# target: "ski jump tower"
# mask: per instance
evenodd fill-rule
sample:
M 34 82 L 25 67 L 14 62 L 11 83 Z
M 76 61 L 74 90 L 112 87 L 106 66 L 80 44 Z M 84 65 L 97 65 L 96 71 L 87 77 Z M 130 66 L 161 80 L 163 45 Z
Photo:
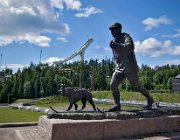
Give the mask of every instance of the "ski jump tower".
M 81 48 L 76 52 L 69 57 L 63 60 L 58 61 L 54 62 L 54 64 L 59 65 L 68 61 L 79 55 L 80 56 L 80 60 L 83 64 L 84 60 L 84 57 L 85 51 L 88 47 L 93 41 L 92 37 L 91 39 L 90 37 Z

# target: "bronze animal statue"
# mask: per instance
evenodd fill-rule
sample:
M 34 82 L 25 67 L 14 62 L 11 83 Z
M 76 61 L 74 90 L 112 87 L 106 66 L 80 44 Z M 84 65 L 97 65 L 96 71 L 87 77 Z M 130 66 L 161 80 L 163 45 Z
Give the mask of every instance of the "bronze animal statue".
M 96 108 L 93 101 L 92 96 L 89 90 L 85 89 L 86 88 L 73 87 L 69 87 L 65 85 L 61 85 L 60 89 L 59 91 L 61 95 L 67 97 L 70 103 L 69 107 L 68 107 L 67 111 L 69 111 L 72 107 L 74 105 L 76 111 L 78 107 L 79 106 L 75 103 L 81 100 L 82 104 L 82 106 L 81 110 L 83 110 L 86 106 L 86 102 L 88 101 L 92 106 L 95 112 L 96 110 Z

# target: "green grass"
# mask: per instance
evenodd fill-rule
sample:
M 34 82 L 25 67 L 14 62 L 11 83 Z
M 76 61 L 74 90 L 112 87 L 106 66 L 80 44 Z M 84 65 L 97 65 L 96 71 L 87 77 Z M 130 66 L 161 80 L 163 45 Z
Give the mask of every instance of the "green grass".
M 64 102 L 60 102 L 56 101 L 55 103 L 54 99 L 52 99 L 54 97 L 48 97 L 45 99 L 38 99 L 34 100 L 30 99 L 20 99 L 15 102 L 18 103 L 26 102 L 30 103 L 32 105 L 39 106 L 37 107 L 49 108 L 49 106 L 52 106 L 54 108 L 58 108 L 64 110 L 66 110 L 69 105 L 69 102 L 65 101 Z M 97 107 L 103 108 L 107 109 L 112 107 L 112 105 L 100 104 L 96 104 Z M 136 107 L 122 106 L 122 109 L 128 110 L 132 110 L 134 109 L 136 110 L 141 108 Z M 81 109 L 82 105 L 83 104 L 79 101 L 78 103 L 77 101 L 78 107 L 78 109 Z M 91 108 L 92 107 L 88 101 L 87 103 L 87 107 Z M 45 101 L 47 102 L 42 102 L 42 100 Z M 50 102 L 52 101 L 50 100 L 51 98 L 53 102 Z M 47 101 L 48 99 L 48 103 Z
M 24 102 L 23 103 L 27 102 L 33 105 L 41 107 L 49 108 L 49 106 L 51 106 L 61 108 L 67 108 L 69 103 L 68 103 L 66 98 L 65 97 L 57 96 L 51 96 L 53 97 L 49 97 L 40 99 L 20 99 L 16 101 L 16 103 L 20 102 L 20 103 Z M 150 93 L 152 97 L 153 97 L 155 102 L 163 102 L 176 103 L 180 103 L 180 93 Z M 136 100 L 141 101 L 146 100 L 146 98 L 138 92 L 129 92 L 124 91 L 120 92 L 120 98 L 126 100 Z M 92 94 L 94 98 L 104 98 L 113 99 L 111 91 L 92 91 Z M 107 105 L 102 105 L 98 104 L 98 106 L 102 106 L 102 107 L 106 108 Z M 78 104 L 79 108 L 81 105 L 81 104 L 79 101 Z
M 35 112 L 28 110 L 21 109 L 23 110 L 12 109 L 7 107 L 0 107 L 0 123 L 20 122 L 30 122 L 37 121 L 40 115 L 45 115 L 45 113 L 37 112 Z M 69 103 L 68 103 L 66 98 L 65 97 L 57 96 L 52 96 L 54 97 L 50 97 L 39 99 L 20 99 L 15 102 L 16 103 L 29 103 L 32 105 L 38 106 L 41 107 L 49 108 L 50 105 L 56 108 L 63 108 L 64 110 L 68 107 Z M 163 102 L 180 103 L 180 93 L 150 93 L 153 97 L 156 103 L 157 102 Z M 137 92 L 131 92 L 121 91 L 120 93 L 121 99 L 128 100 L 140 100 L 138 101 L 146 100 L 146 98 L 144 96 Z M 93 91 L 92 94 L 94 98 L 104 98 L 113 99 L 111 92 L 112 91 Z M 141 108 L 136 107 L 132 107 L 122 106 L 122 109 L 125 110 L 136 110 Z M 112 107 L 112 105 L 96 104 L 96 106 L 107 109 L 111 107 Z M 81 102 L 78 102 L 79 110 L 82 105 Z M 91 106 L 88 102 L 86 106 L 91 107 Z
M 8 107 L 0 107 L 0 123 L 6 123 L 21 122 L 34 122 L 38 121 L 39 116 L 44 115 L 46 114 L 44 113 L 39 112 L 35 112 L 28 110 L 23 110 L 25 109 L 20 110 L 16 109 L 12 109 Z
M 60 102 L 62 103 L 67 102 L 67 98 L 66 97 L 58 96 L 51 96 L 53 97 L 49 97 L 40 99 L 20 99 L 14 102 L 16 103 L 21 102 L 19 103 L 26 102 L 27 102 L 31 104 L 32 105 L 42 105 L 47 104 L 47 105 L 52 103 L 54 104 Z M 168 93 L 150 93 L 150 95 L 154 98 L 155 102 L 159 102 L 176 103 L 180 103 L 180 93 L 170 93 L 166 92 Z M 135 100 L 142 101 L 147 99 L 143 96 L 143 95 L 138 92 L 133 92 L 121 91 L 120 94 L 120 98 L 124 100 Z M 93 98 L 102 98 L 113 99 L 111 91 L 92 91 Z
M 59 96 L 55 95 L 57 96 L 53 96 L 44 98 L 30 99 L 19 99 L 14 102 L 15 103 L 30 103 L 32 105 L 44 105 L 44 103 L 46 107 L 46 103 L 48 105 L 54 104 L 60 102 L 62 103 L 67 102 L 67 98 L 65 97 Z
M 7 123 L 24 122 L 37 122 L 39 117 L 43 115 L 47 115 L 45 113 L 30 111 L 32 110 L 28 110 L 20 109 L 22 110 L 16 109 L 12 109 L 8 107 L 0 107 L 0 123 Z M 60 107 L 62 107 L 66 109 L 69 103 L 65 102 L 63 103 L 55 103 L 51 104 L 51 106 L 59 108 Z M 108 109 L 112 107 L 112 105 L 97 104 L 95 105 L 101 108 Z M 137 110 L 141 108 L 133 107 L 128 107 L 122 106 L 122 109 L 125 110 Z M 46 104 L 42 105 L 41 103 L 41 105 L 37 105 L 37 106 L 46 107 L 48 108 L 50 106 Z M 82 104 L 79 102 L 78 101 L 79 108 L 79 110 Z M 92 107 L 91 106 L 88 102 L 87 105 L 88 107 Z
M 150 95 L 154 98 L 155 102 L 160 102 L 175 103 L 180 103 L 180 93 L 150 93 Z M 126 100 L 136 100 L 141 101 L 146 100 L 146 98 L 138 92 L 133 92 L 121 91 L 120 94 L 120 98 Z M 113 99 L 111 91 L 93 91 L 92 93 L 94 98 L 106 98 Z
M 48 107 L 51 106 L 54 108 L 63 108 L 61 109 L 66 110 L 69 105 L 69 103 L 68 102 L 64 102 L 62 103 L 58 103 L 44 104 L 37 104 L 37 106 L 46 108 L 50 108 Z M 107 109 L 112 107 L 112 105 L 102 104 L 95 104 L 97 108 L 98 107 L 102 108 Z M 134 110 L 132 109 L 136 110 L 141 108 L 135 107 L 122 106 L 122 109 L 129 110 Z M 76 103 L 78 104 L 78 109 L 81 109 L 82 105 L 82 104 L 80 101 Z M 92 111 L 93 109 L 89 102 L 87 102 L 87 107 L 92 108 Z

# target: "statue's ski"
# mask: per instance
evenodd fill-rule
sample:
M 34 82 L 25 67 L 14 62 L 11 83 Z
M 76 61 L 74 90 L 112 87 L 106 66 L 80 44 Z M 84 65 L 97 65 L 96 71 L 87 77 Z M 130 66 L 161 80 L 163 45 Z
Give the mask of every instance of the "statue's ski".
M 54 107 L 49 106 L 51 110 L 55 112 L 56 113 L 61 113 L 53 108 Z
M 96 107 L 97 111 L 103 114 L 105 114 L 109 112 L 104 110 L 105 109 L 101 110 L 101 109 L 97 107 L 97 109 Z
M 79 110 L 73 111 L 58 111 L 51 106 L 49 106 L 51 110 L 55 112 L 56 113 L 90 113 L 88 111 L 83 111 Z M 96 111 L 92 111 L 91 113 L 94 112 Z

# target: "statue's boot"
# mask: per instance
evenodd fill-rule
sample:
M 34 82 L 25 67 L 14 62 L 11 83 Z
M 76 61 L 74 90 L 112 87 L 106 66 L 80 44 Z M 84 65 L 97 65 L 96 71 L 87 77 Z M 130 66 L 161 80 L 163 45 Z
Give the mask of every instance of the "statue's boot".
M 147 100 L 147 104 L 144 108 L 144 109 L 149 110 L 153 109 L 152 108 L 152 105 L 154 102 L 153 98 L 151 97 Z
M 121 111 L 121 106 L 119 105 L 117 105 L 113 107 L 106 111 L 109 112 Z

